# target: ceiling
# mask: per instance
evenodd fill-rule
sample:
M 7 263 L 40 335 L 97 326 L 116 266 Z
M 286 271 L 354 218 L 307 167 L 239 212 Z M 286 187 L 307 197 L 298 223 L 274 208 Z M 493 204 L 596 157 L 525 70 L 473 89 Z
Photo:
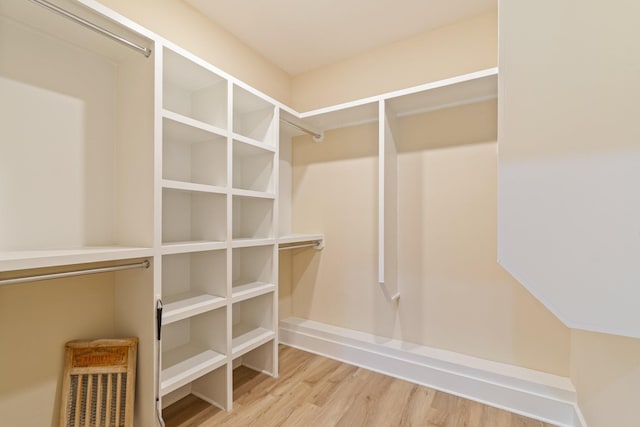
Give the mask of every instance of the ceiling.
M 184 0 L 285 71 L 293 76 L 444 25 L 496 8 L 498 0 L 267 0 Z

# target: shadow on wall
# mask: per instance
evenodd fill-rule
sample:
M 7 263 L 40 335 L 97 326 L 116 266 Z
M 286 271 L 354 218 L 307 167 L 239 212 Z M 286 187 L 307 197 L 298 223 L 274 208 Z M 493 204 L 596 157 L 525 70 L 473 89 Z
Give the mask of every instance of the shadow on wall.
M 488 101 L 404 117 L 399 119 L 399 128 L 398 149 L 399 153 L 420 151 L 496 141 L 496 125 L 486 125 L 497 123 L 497 100 Z
M 5 286 L 0 287 L 0 339 L 3 344 L 0 372 L 0 411 L 2 415 L 2 425 L 29 425 L 54 426 L 58 423 L 62 373 L 64 365 L 64 343 L 76 339 L 91 339 L 114 336 L 114 310 L 113 273 L 68 278 Z

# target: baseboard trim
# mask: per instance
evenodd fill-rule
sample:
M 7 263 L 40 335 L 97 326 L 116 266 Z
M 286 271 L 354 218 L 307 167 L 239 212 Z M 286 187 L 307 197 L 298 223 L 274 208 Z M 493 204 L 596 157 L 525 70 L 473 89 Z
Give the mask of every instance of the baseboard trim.
M 585 419 L 578 405 L 576 404 L 574 408 L 574 427 L 588 427 Z
M 567 378 L 518 367 L 467 356 L 457 353 L 412 344 L 312 321 L 296 318 L 288 318 L 280 321 L 279 334 L 281 343 L 290 346 L 442 391 L 563 427 L 586 427 L 576 403 L 576 393 L 571 381 Z

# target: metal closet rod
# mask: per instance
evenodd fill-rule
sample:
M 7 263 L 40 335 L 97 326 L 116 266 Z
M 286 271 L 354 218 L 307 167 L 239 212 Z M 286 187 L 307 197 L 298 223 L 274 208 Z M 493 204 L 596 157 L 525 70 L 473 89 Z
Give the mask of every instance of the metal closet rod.
M 33 2 L 55 13 L 71 20 L 83 26 L 107 37 L 142 53 L 145 57 L 149 57 L 151 53 L 151 49 L 131 41 L 123 37 L 97 25 L 85 19 L 63 9 L 45 0 L 30 0 Z
M 322 244 L 321 243 L 320 241 L 317 241 L 313 242 L 296 245 L 286 246 L 279 247 L 279 250 L 285 250 L 301 248 L 310 247 L 318 247 Z
M 281 117 L 280 116 L 280 121 L 281 121 L 306 133 L 312 136 L 316 141 L 322 140 L 323 136 L 321 133 L 316 133 L 316 132 L 306 128 L 285 118 Z
M 7 279 L 0 279 L 0 285 L 4 285 L 17 284 L 35 281 L 44 280 L 63 278 L 84 275 L 93 274 L 139 268 L 149 268 L 151 263 L 147 260 L 140 263 L 127 264 L 115 266 L 98 268 L 82 269 L 59 273 L 44 274 Z

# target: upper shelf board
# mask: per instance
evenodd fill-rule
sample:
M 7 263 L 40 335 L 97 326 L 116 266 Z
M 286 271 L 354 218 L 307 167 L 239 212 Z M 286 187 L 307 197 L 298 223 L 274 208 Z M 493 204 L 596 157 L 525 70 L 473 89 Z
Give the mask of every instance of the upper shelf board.
M 106 246 L 104 247 L 91 247 L 60 249 L 27 250 L 23 251 L 0 251 L 0 272 L 38 268 L 55 267 L 95 262 L 115 261 L 138 258 L 148 257 L 153 255 L 153 250 L 148 248 Z
M 314 127 L 324 130 L 328 130 L 377 121 L 379 113 L 378 103 L 383 100 L 387 103 L 392 111 L 399 117 L 492 99 L 497 97 L 497 82 L 498 68 L 489 69 L 462 75 L 372 97 L 307 112 L 300 114 L 300 118 Z

